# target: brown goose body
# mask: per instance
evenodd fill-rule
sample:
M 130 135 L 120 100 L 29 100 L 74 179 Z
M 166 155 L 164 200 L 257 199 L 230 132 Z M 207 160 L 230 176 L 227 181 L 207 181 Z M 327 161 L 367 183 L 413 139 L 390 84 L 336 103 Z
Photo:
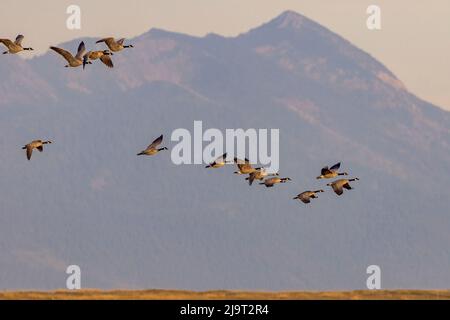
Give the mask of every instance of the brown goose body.
M 51 144 L 53 142 L 49 141 L 35 140 L 25 145 L 22 149 L 25 149 L 26 151 L 27 159 L 30 160 L 32 155 L 33 149 L 36 149 L 41 152 L 43 151 L 43 145 L 47 144 Z
M 144 150 L 137 154 L 138 156 L 143 155 L 152 156 L 158 153 L 163 150 L 168 150 L 168 148 L 164 147 L 158 148 L 158 146 L 162 143 L 163 139 L 163 135 L 162 135 L 157 138 Z
M 133 45 L 125 45 L 123 44 L 125 39 L 123 38 L 116 41 L 113 37 L 107 37 L 109 38 L 104 38 L 97 41 L 95 42 L 98 43 L 104 42 L 107 46 L 112 52 L 117 52 L 122 50 L 125 48 L 133 48 Z
M 49 48 L 61 55 L 68 63 L 65 67 L 78 67 L 82 65 L 83 65 L 83 57 L 86 50 L 85 47 L 84 42 L 81 42 L 78 47 L 77 54 L 74 56 L 69 52 L 63 49 L 56 47 L 51 47 Z
M 316 178 L 319 179 L 329 179 L 334 178 L 338 176 L 344 176 L 349 175 L 345 172 L 339 173 L 338 171 L 340 167 L 341 163 L 340 162 L 336 164 L 329 168 L 327 166 L 321 169 L 321 175 Z
M 253 167 L 248 159 L 241 160 L 237 158 L 234 158 L 234 162 L 235 162 L 239 170 L 233 173 L 241 175 L 244 174 L 251 174 L 251 173 L 256 171 L 261 168 L 255 168 Z
M 294 198 L 292 199 L 297 199 L 301 201 L 306 204 L 311 202 L 311 198 L 312 199 L 318 198 L 316 194 L 319 193 L 324 192 L 324 190 L 318 190 L 314 191 L 306 191 L 299 194 Z
M 272 187 L 276 184 L 285 183 L 292 180 L 288 177 L 284 178 L 277 177 L 273 177 L 265 180 L 264 182 L 260 183 L 260 185 L 264 185 L 267 187 Z
M 269 173 L 263 168 L 256 168 L 256 170 L 250 173 L 248 177 L 247 177 L 244 179 L 249 181 L 249 185 L 252 185 L 255 179 L 256 180 L 262 180 L 267 177 L 270 176 L 277 176 L 280 174 L 276 173 Z
M 114 67 L 112 60 L 110 56 L 113 55 L 112 53 L 107 50 L 102 50 L 104 51 L 99 50 L 101 51 L 90 51 L 83 56 L 83 68 L 84 68 L 86 64 L 90 64 L 90 61 L 100 59 L 101 62 L 105 65 L 110 68 Z
M 228 161 L 226 161 L 227 153 L 224 153 L 223 155 L 219 157 L 213 162 L 207 165 L 205 168 L 220 168 L 224 166 L 228 163 L 231 163 Z
M 32 50 L 34 49 L 30 47 L 23 47 L 22 45 L 22 41 L 25 37 L 22 35 L 18 35 L 15 40 L 14 42 L 8 39 L 0 39 L 0 43 L 2 43 L 8 50 L 2 53 L 5 54 L 15 54 L 25 50 L 27 51 Z
M 340 179 L 328 184 L 327 185 L 327 186 L 331 186 L 334 192 L 339 196 L 343 194 L 344 190 L 345 189 L 350 190 L 353 188 L 350 186 L 350 182 L 356 181 L 360 179 L 358 178 L 355 178 L 351 179 Z

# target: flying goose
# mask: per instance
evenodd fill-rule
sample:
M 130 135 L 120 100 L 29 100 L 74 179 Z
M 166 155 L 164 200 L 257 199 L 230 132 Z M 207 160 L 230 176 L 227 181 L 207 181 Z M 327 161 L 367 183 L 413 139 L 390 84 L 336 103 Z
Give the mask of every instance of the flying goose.
M 101 39 L 95 42 L 98 43 L 105 42 L 105 43 L 111 51 L 116 52 L 120 51 L 125 48 L 133 48 L 133 45 L 123 45 L 123 43 L 125 39 L 124 38 L 120 39 L 117 42 L 113 37 L 109 37 L 107 38 Z
M 110 56 L 114 54 L 109 51 L 110 50 L 102 50 L 98 51 L 90 51 L 86 53 L 83 57 L 83 68 L 84 70 L 86 64 L 90 64 L 90 61 L 98 59 L 109 68 L 113 68 L 114 66 L 112 60 Z
M 83 56 L 85 52 L 86 51 L 84 42 L 82 41 L 79 45 L 78 47 L 77 54 L 74 56 L 69 52 L 63 49 L 56 47 L 50 47 L 50 50 L 51 49 L 63 56 L 64 58 L 68 63 L 69 64 L 64 66 L 67 67 L 78 67 L 82 65 L 83 65 Z M 86 62 L 89 64 L 92 62 Z
M 352 188 L 349 183 L 350 182 L 356 181 L 360 179 L 358 178 L 354 178 L 352 179 L 340 179 L 328 184 L 327 185 L 327 186 L 331 186 L 335 193 L 340 196 L 341 195 L 342 195 L 344 191 L 343 189 L 351 190 Z
M 137 154 L 138 156 L 141 155 L 146 155 L 150 156 L 154 155 L 163 150 L 168 150 L 168 148 L 167 147 L 157 148 L 162 142 L 163 140 L 163 134 L 156 139 L 144 150 Z
M 273 177 L 265 180 L 264 182 L 260 183 L 260 185 L 264 185 L 267 187 L 272 187 L 276 184 L 281 183 L 287 183 L 285 182 L 290 181 L 292 180 L 288 177 L 284 178 L 275 177 Z
M 25 145 L 22 149 L 26 150 L 27 159 L 30 160 L 32 155 L 33 149 L 35 149 L 35 148 L 41 152 L 43 151 L 43 145 L 47 144 L 51 144 L 53 142 L 49 141 L 35 140 Z
M 211 163 L 204 168 L 219 168 L 224 166 L 226 164 L 231 162 L 227 161 L 226 160 L 227 153 L 224 153 L 223 155 L 214 160 L 215 161 Z
M 334 178 L 338 176 L 344 176 L 349 175 L 345 172 L 341 173 L 338 173 L 338 169 L 339 169 L 341 164 L 340 162 L 334 165 L 330 168 L 327 166 L 321 169 L 321 175 L 316 178 L 319 179 L 327 179 Z
M 257 170 L 261 168 L 253 168 L 253 167 L 248 159 L 242 160 L 235 157 L 234 160 L 234 164 L 235 162 L 238 168 L 238 171 L 234 172 L 234 174 L 240 174 L 238 175 L 245 174 L 249 174 L 256 171 Z
M 9 54 L 7 53 L 14 54 L 15 54 L 24 50 L 30 51 L 28 50 L 33 50 L 33 48 L 29 47 L 26 48 L 22 47 L 22 41 L 24 38 L 24 36 L 22 35 L 18 35 L 13 43 L 10 39 L 0 39 L 0 43 L 3 43 L 6 47 L 8 50 L 2 53 L 5 54 Z
M 299 194 L 295 197 L 292 199 L 297 199 L 301 201 L 306 204 L 311 202 L 309 201 L 312 199 L 318 198 L 316 194 L 316 193 L 320 193 L 325 191 L 323 190 L 318 190 L 314 191 L 306 191 Z
M 254 172 L 250 173 L 248 177 L 247 177 L 244 179 L 249 181 L 249 185 L 252 185 L 253 181 L 256 180 L 263 180 L 265 177 L 270 176 L 277 176 L 280 174 L 276 173 L 268 173 L 266 169 L 264 168 L 256 168 Z

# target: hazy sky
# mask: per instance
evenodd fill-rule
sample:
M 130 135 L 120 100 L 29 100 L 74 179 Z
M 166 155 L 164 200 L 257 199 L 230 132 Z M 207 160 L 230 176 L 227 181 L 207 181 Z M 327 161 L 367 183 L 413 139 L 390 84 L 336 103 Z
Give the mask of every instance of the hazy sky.
M 0 37 L 13 37 L 22 32 L 26 37 L 26 45 L 33 46 L 38 53 L 42 53 L 51 45 L 82 36 L 105 36 L 130 37 L 138 35 L 153 27 L 200 36 L 212 32 L 228 36 L 234 36 L 271 19 L 287 9 L 296 11 L 318 22 L 336 32 L 381 61 L 397 75 L 413 93 L 450 111 L 450 0 L 413 1 L 407 0 L 226 0 L 129 0 L 125 1 L 87 0 L 42 0 L 36 1 L 14 0 L 0 0 Z M 366 8 L 373 3 L 381 7 L 382 21 L 382 31 L 369 31 L 366 26 Z M 82 12 L 82 30 L 74 31 L 66 29 L 66 8 L 72 4 L 80 5 Z

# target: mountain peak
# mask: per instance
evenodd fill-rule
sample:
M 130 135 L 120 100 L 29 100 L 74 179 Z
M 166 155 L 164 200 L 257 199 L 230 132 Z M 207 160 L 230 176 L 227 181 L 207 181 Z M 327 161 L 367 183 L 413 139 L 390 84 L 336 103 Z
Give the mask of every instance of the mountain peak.
M 308 18 L 306 18 L 300 14 L 294 11 L 289 10 L 284 12 L 277 17 L 272 21 L 278 28 L 285 28 L 300 29 L 307 19 Z

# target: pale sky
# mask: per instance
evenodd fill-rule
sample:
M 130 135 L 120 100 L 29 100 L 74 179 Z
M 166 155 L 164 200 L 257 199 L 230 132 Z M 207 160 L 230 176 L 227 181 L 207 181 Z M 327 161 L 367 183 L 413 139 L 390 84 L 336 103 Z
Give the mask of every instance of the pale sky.
M 39 53 L 44 52 L 49 46 L 83 36 L 99 37 L 104 36 L 129 37 L 136 36 L 154 27 L 199 36 L 212 32 L 227 36 L 234 36 L 257 26 L 273 18 L 285 10 L 293 10 L 310 18 L 334 31 L 381 61 L 402 80 L 408 89 L 420 97 L 450 111 L 450 0 L 413 1 L 409 0 L 201 0 L 129 0 L 125 1 L 97 0 L 41 0 L 37 1 L 13 0 L 0 0 L 0 38 L 14 38 L 19 32 L 26 36 L 24 44 L 32 46 Z M 369 31 L 366 26 L 366 9 L 371 4 L 381 6 L 382 31 Z M 81 7 L 82 30 L 76 31 L 66 29 L 66 8 L 73 3 Z

